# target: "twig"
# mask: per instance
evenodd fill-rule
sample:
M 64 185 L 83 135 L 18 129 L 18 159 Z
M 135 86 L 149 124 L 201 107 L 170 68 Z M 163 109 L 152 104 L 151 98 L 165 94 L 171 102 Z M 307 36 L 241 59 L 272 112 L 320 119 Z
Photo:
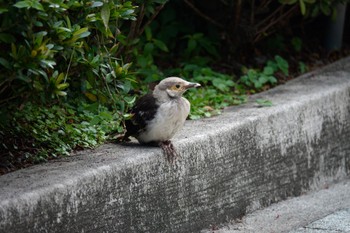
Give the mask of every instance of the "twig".
M 146 27 L 149 26 L 159 13 L 162 10 L 166 3 L 163 4 L 157 7 L 154 13 L 148 20 L 140 30 L 139 29 L 138 36 L 139 36 L 143 33 Z
M 234 28 L 234 30 L 238 27 L 241 16 L 242 0 L 237 0 L 235 12 Z
M 67 68 L 64 80 L 64 82 L 65 84 L 68 76 L 68 73 L 70 69 L 73 57 L 75 51 L 75 47 L 73 47 L 73 50 L 71 54 L 69 62 Z
M 261 22 L 257 23 L 256 27 L 258 28 L 262 25 L 263 25 L 267 22 L 274 18 L 274 16 L 282 10 L 283 10 L 284 6 L 285 5 L 282 5 L 279 7 L 271 14 L 263 20 Z
M 20 96 L 22 95 L 15 95 L 10 97 L 9 98 L 0 100 L 0 106 L 5 103 Z
M 140 30 L 141 26 L 145 13 L 145 4 L 142 4 L 141 7 L 140 12 L 139 16 L 140 15 L 137 21 L 138 21 L 136 26 L 137 30 Z
M 201 17 L 213 24 L 219 27 L 220 28 L 225 28 L 224 26 L 213 19 L 206 15 L 197 8 L 195 7 L 193 3 L 188 0 L 184 0 L 185 3 L 196 13 Z
M 166 3 L 164 3 L 156 8 L 155 12 L 141 28 L 142 22 L 144 18 L 145 14 L 145 4 L 142 4 L 140 10 L 139 16 L 135 22 L 134 20 L 131 24 L 129 33 L 127 37 L 127 41 L 131 41 L 136 37 L 140 37 L 144 31 L 147 26 L 149 26 L 159 13 L 162 9 Z M 117 51 L 116 56 L 119 57 L 121 53 L 122 55 L 125 51 L 128 52 L 130 46 L 125 44 L 122 48 Z M 127 63 L 130 59 L 130 55 L 126 55 L 125 60 Z
M 253 25 L 254 25 L 255 21 L 254 14 L 255 16 L 255 0 L 252 0 L 251 11 L 250 20 L 250 24 Z
M 271 21 L 265 26 L 254 34 L 256 34 L 255 40 L 254 38 L 254 43 L 255 43 L 261 39 L 263 33 L 269 30 L 269 28 L 270 28 L 279 22 L 281 19 L 289 17 L 293 12 L 297 6 L 293 6 L 293 7 L 288 10 L 288 11 L 281 15 L 276 19 L 271 19 Z M 281 8 L 277 10 L 275 11 L 279 11 L 283 9 Z
M 225 0 L 220 0 L 220 1 L 223 5 L 227 6 L 231 5 Z
M 129 41 L 130 41 L 135 37 L 136 31 L 139 27 L 139 26 L 142 22 L 144 15 L 144 4 L 142 4 L 140 9 L 139 16 L 136 21 L 132 21 L 131 23 L 129 32 L 126 40 Z M 119 48 L 116 53 L 116 57 L 120 57 L 121 54 L 125 52 L 123 51 L 127 51 L 129 46 L 128 45 L 124 45 Z M 128 60 L 128 58 L 125 59 Z
M 260 7 L 263 8 L 267 7 L 272 1 L 273 0 L 265 0 L 267 1 L 263 1 Z

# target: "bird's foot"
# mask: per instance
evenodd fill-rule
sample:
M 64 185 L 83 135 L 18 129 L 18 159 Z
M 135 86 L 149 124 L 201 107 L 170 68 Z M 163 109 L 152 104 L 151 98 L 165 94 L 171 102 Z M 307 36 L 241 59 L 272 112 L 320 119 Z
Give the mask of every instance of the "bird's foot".
M 120 135 L 118 136 L 114 139 L 110 141 L 114 141 L 118 143 L 124 142 L 128 142 L 132 141 L 128 138 L 130 137 L 126 137 L 125 135 Z
M 168 161 L 172 163 L 174 163 L 175 159 L 180 157 L 171 141 L 170 140 L 166 140 L 166 141 L 159 142 L 159 145 L 162 149 L 167 157 Z

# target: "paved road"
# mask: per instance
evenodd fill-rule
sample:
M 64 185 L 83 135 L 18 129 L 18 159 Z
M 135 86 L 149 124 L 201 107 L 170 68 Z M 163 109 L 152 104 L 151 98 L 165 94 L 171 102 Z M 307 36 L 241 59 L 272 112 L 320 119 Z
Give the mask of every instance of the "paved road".
M 323 233 L 350 232 L 350 208 L 349 208 L 338 211 L 337 211 L 321 219 L 315 221 L 311 223 L 304 227 L 299 228 L 289 232 L 292 233 Z
M 290 233 L 350 233 L 350 179 L 325 187 L 325 188 L 319 191 L 311 192 L 299 197 L 294 198 L 274 204 L 262 210 L 256 211 L 246 216 L 240 221 L 233 221 L 230 224 L 223 226 L 218 230 L 213 231 L 205 230 L 201 232 L 230 233 L 256 233 L 277 233 L 281 232 Z

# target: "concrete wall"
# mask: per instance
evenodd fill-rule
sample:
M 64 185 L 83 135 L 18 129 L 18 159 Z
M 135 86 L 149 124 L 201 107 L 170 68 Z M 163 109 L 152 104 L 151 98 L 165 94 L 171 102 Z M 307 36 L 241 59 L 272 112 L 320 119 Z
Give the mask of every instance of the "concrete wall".
M 308 190 L 321 188 L 326 184 L 350 175 L 350 57 L 316 72 L 304 76 L 266 92 L 253 97 L 251 102 L 243 106 L 229 108 L 221 116 L 195 121 L 187 121 L 184 129 L 173 141 L 182 158 L 173 165 L 168 163 L 159 148 L 144 147 L 132 142 L 126 145 L 106 144 L 95 150 L 81 152 L 72 157 L 20 170 L 0 177 L 0 232 L 180 232 L 195 232 L 214 224 L 218 224 L 291 196 L 297 196 Z M 272 107 L 258 108 L 255 103 L 256 98 L 270 99 L 273 103 Z

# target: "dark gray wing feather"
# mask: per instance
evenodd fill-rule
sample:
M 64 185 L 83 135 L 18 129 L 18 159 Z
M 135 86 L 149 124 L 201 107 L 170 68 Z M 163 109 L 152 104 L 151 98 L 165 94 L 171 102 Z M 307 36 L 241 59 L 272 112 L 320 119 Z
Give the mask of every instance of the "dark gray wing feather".
M 156 100 L 152 94 L 148 94 L 141 97 L 141 98 L 137 100 L 134 106 L 130 111 L 129 113 L 133 115 L 131 119 L 126 121 L 125 122 L 127 132 L 126 133 L 124 137 L 124 138 L 128 138 L 130 136 L 136 136 L 143 130 L 144 130 L 147 125 L 147 122 L 151 121 L 155 116 L 158 108 L 159 106 L 156 101 Z

